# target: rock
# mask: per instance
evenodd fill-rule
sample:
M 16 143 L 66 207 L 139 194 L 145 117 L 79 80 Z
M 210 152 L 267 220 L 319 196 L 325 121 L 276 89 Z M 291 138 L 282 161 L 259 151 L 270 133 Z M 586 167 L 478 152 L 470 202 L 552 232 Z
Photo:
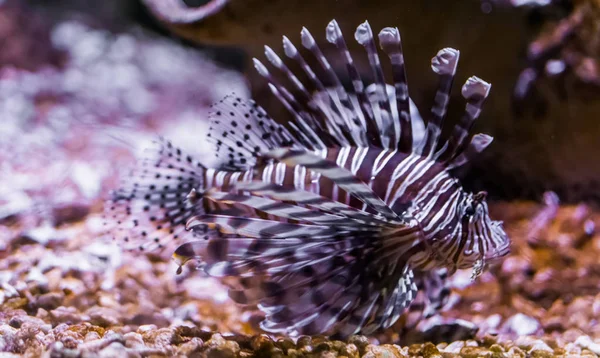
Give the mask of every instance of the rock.
M 345 345 L 341 350 L 340 348 L 339 354 L 340 356 L 344 356 L 350 358 L 357 358 L 359 357 L 359 353 L 358 349 L 355 344 L 350 343 Z
M 534 354 L 532 353 L 537 352 L 536 354 L 541 357 L 545 354 L 550 354 L 552 357 L 553 349 L 549 347 L 546 343 L 540 340 L 537 340 L 529 350 L 529 354 Z
M 461 349 L 460 352 L 461 357 L 466 358 L 477 358 L 483 356 L 487 353 L 485 348 L 481 347 L 466 346 Z
M 133 348 L 142 347 L 144 346 L 144 341 L 142 335 L 138 333 L 134 332 L 131 332 L 124 335 L 125 342 L 125 346 L 129 348 Z
M 529 356 L 532 358 L 553 358 L 554 356 L 554 354 L 551 350 L 550 352 L 545 350 L 537 350 L 537 349 L 529 352 Z
M 441 358 L 441 355 L 439 351 L 436 346 L 429 342 L 425 343 L 422 349 L 422 353 L 424 358 Z
M 349 338 L 348 343 L 353 344 L 358 348 L 360 355 L 364 354 L 366 348 L 369 343 L 369 341 L 367 337 L 359 335 L 354 335 Z
M 128 352 L 127 348 L 120 343 L 114 342 L 109 345 L 103 349 L 97 355 L 102 358 L 104 357 L 108 358 L 117 357 L 141 357 L 141 354 L 136 354 L 132 352 Z
M 64 293 L 60 292 L 48 292 L 50 293 L 43 294 L 38 297 L 35 302 L 36 306 L 47 310 L 51 310 L 56 308 L 62 305 L 65 297 Z
M 212 358 L 234 358 L 240 352 L 240 348 L 237 342 L 225 340 L 220 334 L 213 334 L 211 338 L 206 342 L 206 353 L 207 357 Z
M 555 316 L 555 317 L 546 318 L 543 324 L 544 331 L 548 332 L 557 331 L 559 332 L 564 330 L 565 326 L 563 322 L 564 322 L 564 318 L 559 316 Z
M 515 334 L 520 337 L 534 334 L 541 328 L 541 324 L 537 320 L 522 313 L 518 313 L 509 318 L 504 324 L 501 329 L 502 332 Z
M 567 353 L 571 355 L 577 355 L 581 354 L 581 347 L 575 343 L 574 342 L 570 342 L 566 344 L 564 348 Z
M 600 344 L 596 343 L 588 336 L 580 336 L 574 343 L 581 347 L 587 349 L 597 355 L 600 355 Z
M 489 351 L 491 352 L 491 358 L 503 358 L 508 357 L 508 356 L 505 351 L 505 349 L 501 346 L 497 344 L 494 344 L 489 347 Z
M 90 323 L 103 327 L 108 327 L 118 325 L 120 321 L 120 315 L 116 310 L 104 307 L 95 306 L 86 311 L 86 313 L 90 318 Z
M 156 330 L 150 331 L 144 334 L 143 335 L 144 341 L 149 345 L 153 347 L 157 348 L 161 350 L 165 350 L 170 349 L 172 340 L 175 335 L 175 330 L 172 328 L 162 328 Z
M 43 245 L 47 245 L 50 241 L 55 240 L 60 240 L 65 238 L 52 226 L 46 223 L 46 225 L 31 229 L 27 231 L 22 234 L 22 238 L 30 240 L 33 242 Z
M 28 325 L 38 327 L 47 334 L 47 329 L 48 327 L 42 319 L 24 314 L 22 315 L 16 315 L 10 318 L 9 325 L 15 328 L 20 328 L 24 325 Z
M 337 353 L 335 352 L 327 351 L 323 351 L 317 356 L 320 358 L 335 358 L 337 357 Z
M 5 325 L 0 325 L 0 351 L 9 351 L 12 344 L 14 344 L 13 341 L 15 338 L 18 330 L 8 325 L 4 324 Z
M 252 339 L 251 344 L 252 349 L 255 351 L 268 352 L 274 348 L 274 343 L 268 335 L 262 334 L 257 336 L 256 336 Z
M 52 209 L 52 214 L 53 224 L 58 227 L 59 226 L 68 223 L 76 222 L 84 219 L 90 212 L 90 207 L 89 205 L 73 203 L 67 203 L 65 204 L 59 204 L 55 205 Z M 94 180 L 90 180 L 89 182 L 94 182 Z
M 191 354 L 195 354 L 200 352 L 204 345 L 204 343 L 201 339 L 197 337 L 193 337 L 191 340 L 181 345 L 176 352 L 177 355 L 182 355 L 187 357 L 191 355 Z
M 366 358 L 386 358 L 397 357 L 402 358 L 407 357 L 398 346 L 394 345 L 385 344 L 380 346 L 372 345 L 368 345 L 365 349 L 365 354 L 361 357 Z M 429 357 L 424 355 L 424 358 Z M 433 346 L 436 352 L 435 346 Z
M 289 338 L 285 337 L 286 338 L 279 338 L 276 342 L 277 347 L 279 347 L 286 355 L 288 351 L 290 349 L 295 349 L 296 347 L 296 343 L 295 345 L 294 341 Z
M 465 345 L 465 342 L 463 341 L 456 341 L 451 343 L 442 351 L 449 353 L 458 354 Z
M 64 307 L 62 306 L 50 311 L 49 312 L 49 316 L 53 324 L 66 323 L 71 323 L 69 324 L 77 323 L 88 320 L 88 318 L 81 315 L 77 311 L 74 307 Z
M 524 352 L 518 347 L 513 347 L 509 349 L 508 354 L 509 357 L 514 357 L 525 358 L 526 356 L 525 352 Z

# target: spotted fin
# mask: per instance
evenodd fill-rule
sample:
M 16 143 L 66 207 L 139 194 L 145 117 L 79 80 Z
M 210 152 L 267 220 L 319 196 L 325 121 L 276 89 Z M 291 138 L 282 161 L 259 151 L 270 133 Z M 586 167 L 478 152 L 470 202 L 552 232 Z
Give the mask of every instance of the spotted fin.
M 258 156 L 274 148 L 293 145 L 299 142 L 285 127 L 274 122 L 263 109 L 251 100 L 244 100 L 234 95 L 229 95 L 219 102 L 213 105 L 210 115 L 210 131 L 207 138 L 215 145 L 216 155 L 222 165 L 221 169 L 238 170 L 246 170 L 256 165 Z
M 204 168 L 201 163 L 187 155 L 163 138 L 159 138 L 154 142 L 154 146 L 146 151 L 146 156 L 123 182 L 121 187 L 110 194 L 110 199 L 106 201 L 104 213 L 106 229 L 110 230 L 110 235 L 126 249 L 145 252 L 174 250 L 173 243 L 179 245 L 183 236 L 189 235 L 185 230 L 185 222 L 188 217 L 203 212 L 202 206 L 190 199 L 189 193 L 202 187 Z

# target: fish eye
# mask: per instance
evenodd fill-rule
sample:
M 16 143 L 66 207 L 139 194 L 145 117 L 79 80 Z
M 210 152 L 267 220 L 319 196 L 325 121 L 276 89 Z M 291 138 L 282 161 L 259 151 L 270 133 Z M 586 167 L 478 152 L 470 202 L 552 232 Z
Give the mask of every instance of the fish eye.
M 464 214 L 468 216 L 471 216 L 475 214 L 475 210 L 473 206 L 469 206 L 465 209 L 465 213 Z

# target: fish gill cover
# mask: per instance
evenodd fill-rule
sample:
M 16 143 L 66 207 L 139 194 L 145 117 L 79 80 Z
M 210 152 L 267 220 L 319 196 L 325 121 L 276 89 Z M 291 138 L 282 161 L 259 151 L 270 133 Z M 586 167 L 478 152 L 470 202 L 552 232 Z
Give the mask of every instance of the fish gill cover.
M 419 290 L 424 290 L 425 308 L 435 311 L 446 301 L 448 291 L 427 283 L 442 280 L 459 269 L 473 268 L 473 280 L 489 265 L 508 254 L 510 242 L 500 222 L 490 220 L 485 192 L 467 194 L 450 172 L 467 163 L 490 144 L 493 138 L 481 133 L 468 138 L 492 85 L 476 77 L 468 78 L 461 92 L 467 103 L 463 114 L 446 142 L 440 140 L 460 51 L 447 47 L 434 56 L 430 65 L 440 80 L 431 111 L 424 115 L 427 125 L 410 99 L 400 36 L 397 28 L 384 28 L 378 35 L 379 45 L 391 61 L 393 84 L 386 84 L 374 36 L 367 21 L 356 28 L 355 38 L 365 49 L 376 82 L 365 87 L 349 53 L 339 25 L 333 20 L 327 27 L 326 36 L 346 64 L 352 85 L 346 90 L 306 27 L 301 32 L 301 42 L 323 68 L 320 76 L 286 36 L 283 40 L 284 52 L 309 78 L 302 82 L 273 50 L 266 46 L 265 54 L 270 64 L 285 75 L 291 86 L 283 85 L 260 60 L 254 60 L 257 71 L 269 82 L 270 89 L 295 118 L 285 126 L 277 123 L 255 102 L 231 95 L 214 105 L 209 138 L 222 165 L 211 169 L 162 138 L 107 203 L 106 214 L 114 236 L 124 247 L 138 251 L 175 250 L 174 257 L 180 266 L 195 259 L 198 268 L 229 285 L 229 296 L 237 303 L 259 308 L 265 315 L 260 327 L 265 331 L 289 334 L 324 334 L 345 337 L 359 333 L 368 334 L 391 326 L 409 309 Z

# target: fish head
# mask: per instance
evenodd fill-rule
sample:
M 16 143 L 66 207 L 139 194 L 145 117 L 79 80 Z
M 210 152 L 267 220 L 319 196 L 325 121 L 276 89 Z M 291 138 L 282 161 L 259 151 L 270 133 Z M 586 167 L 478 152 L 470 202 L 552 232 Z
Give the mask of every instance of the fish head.
M 503 222 L 492 220 L 489 213 L 488 205 L 486 200 L 487 192 L 480 192 L 475 194 L 466 194 L 458 204 L 457 212 L 459 223 L 453 239 L 456 250 L 451 250 L 453 256 L 450 260 L 456 269 L 464 269 L 473 268 L 474 272 L 474 276 L 478 276 L 489 264 L 493 263 L 506 256 L 510 251 L 510 239 L 503 227 Z

